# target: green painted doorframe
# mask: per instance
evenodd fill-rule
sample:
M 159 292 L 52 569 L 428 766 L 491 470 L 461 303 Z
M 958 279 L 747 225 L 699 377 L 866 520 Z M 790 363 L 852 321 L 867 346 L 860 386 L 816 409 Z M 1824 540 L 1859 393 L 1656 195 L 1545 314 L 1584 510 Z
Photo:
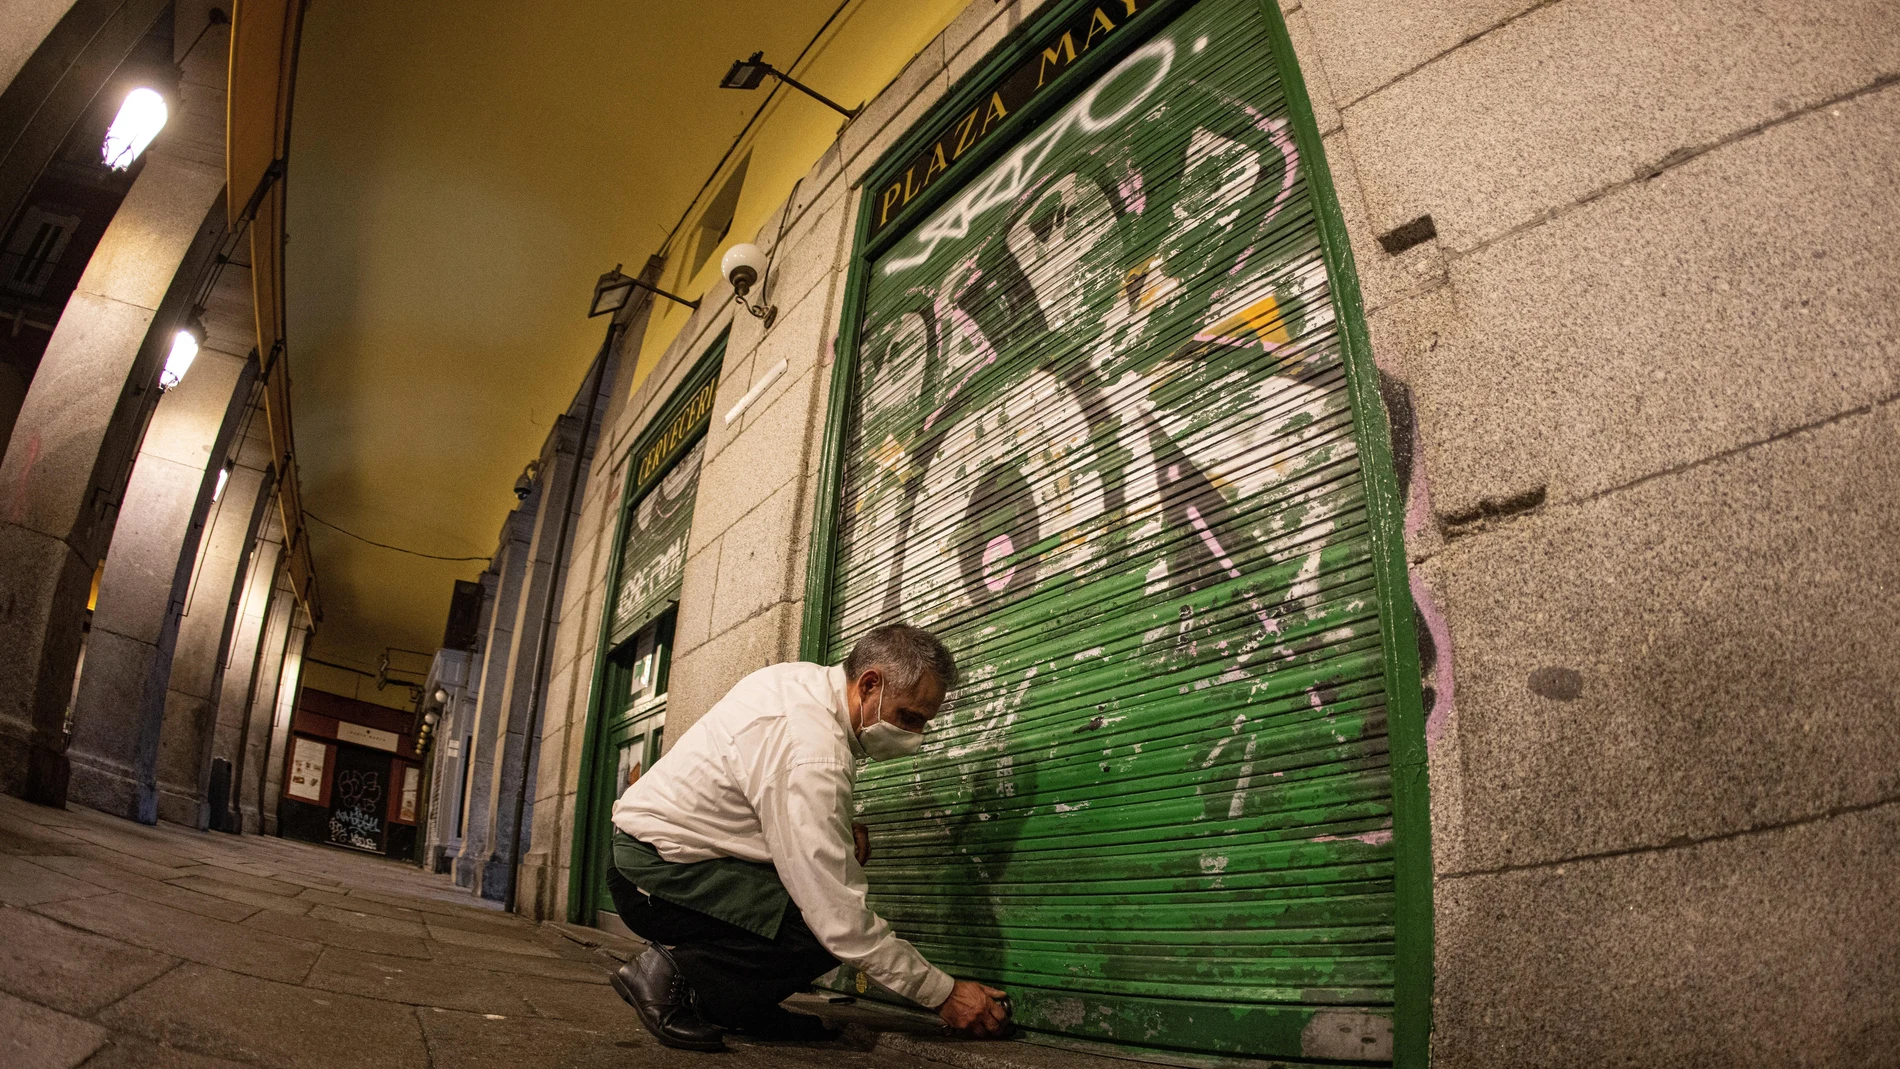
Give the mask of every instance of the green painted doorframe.
M 670 444 L 660 469 L 642 476 L 640 460 L 659 440 L 699 387 L 717 377 L 722 366 L 729 330 L 720 332 L 626 452 L 626 473 L 617 516 L 591 680 L 576 789 L 566 915 L 567 922 L 592 926 L 591 889 L 604 877 L 603 860 L 594 849 L 596 822 L 605 818 L 595 797 L 602 776 L 613 771 L 601 769 L 600 740 L 603 730 L 603 689 L 612 645 L 616 600 L 627 528 L 640 494 L 651 491 L 664 471 L 706 433 L 702 430 Z
M 1403 541 L 1403 509 L 1349 241 L 1324 154 L 1323 143 L 1277 0 L 1260 0 L 1259 6 L 1282 81 L 1294 138 L 1308 181 L 1344 355 L 1372 539 L 1375 579 L 1381 602 L 1388 607 L 1381 642 L 1389 706 L 1394 806 L 1393 831 L 1395 895 L 1394 1066 L 1421 1069 L 1429 1062 L 1433 973 L 1433 902 L 1428 771 L 1418 649 Z M 874 229 L 877 196 L 956 121 L 983 103 L 993 86 L 1045 44 L 1042 40 L 1094 5 L 1088 0 L 1068 0 L 1052 5 L 999 48 L 878 161 L 863 183 L 820 458 L 801 632 L 800 658 L 820 661 L 828 643 L 849 392 L 856 372 L 870 263 L 958 190 L 961 181 L 980 171 L 1195 0 L 1163 0 L 1148 6 L 1127 25 L 1137 32 L 1114 34 L 1075 60 L 1051 86 L 998 124 L 995 133 L 958 158 L 926 188 Z

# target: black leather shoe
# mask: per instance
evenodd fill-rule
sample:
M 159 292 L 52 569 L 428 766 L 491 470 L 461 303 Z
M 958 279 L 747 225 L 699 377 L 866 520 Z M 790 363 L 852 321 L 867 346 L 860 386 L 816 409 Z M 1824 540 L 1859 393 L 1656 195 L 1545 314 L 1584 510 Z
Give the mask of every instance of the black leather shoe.
M 621 967 L 611 978 L 611 986 L 638 1014 L 644 1026 L 662 1044 L 673 1048 L 698 1051 L 725 1051 L 721 1030 L 701 1018 L 692 1004 L 692 993 L 669 952 L 656 944 L 639 958 Z

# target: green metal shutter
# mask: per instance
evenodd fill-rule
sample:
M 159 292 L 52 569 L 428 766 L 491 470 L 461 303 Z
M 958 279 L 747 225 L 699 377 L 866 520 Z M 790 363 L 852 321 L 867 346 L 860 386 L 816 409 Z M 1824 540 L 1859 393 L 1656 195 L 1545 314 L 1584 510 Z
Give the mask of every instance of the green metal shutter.
M 836 661 L 873 624 L 898 617 L 939 631 L 957 653 L 965 678 L 917 758 L 869 765 L 858 782 L 857 805 L 873 831 L 872 904 L 943 969 L 1009 987 L 1021 1022 L 1034 1029 L 1181 1049 L 1371 1061 L 1390 1059 L 1394 947 L 1393 806 L 1380 604 L 1348 383 L 1315 216 L 1263 17 L 1254 0 L 1207 0 L 1175 18 L 870 263 L 845 441 L 827 653 Z

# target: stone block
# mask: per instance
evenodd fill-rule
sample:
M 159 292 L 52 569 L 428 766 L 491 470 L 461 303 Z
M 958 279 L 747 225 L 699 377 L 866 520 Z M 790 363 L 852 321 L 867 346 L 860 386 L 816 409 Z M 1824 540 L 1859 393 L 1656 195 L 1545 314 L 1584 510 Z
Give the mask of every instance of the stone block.
M 0 659 L 0 746 L 0 783 L 8 793 L 20 793 L 27 765 L 26 747 L 36 722 L 56 731 L 70 698 L 73 669 L 78 659 L 81 636 L 78 623 L 93 569 L 60 540 L 14 524 L 0 522 L 0 559 L 10 563 L 0 570 L 0 638 L 11 653 Z
M 79 1065 L 106 1042 L 109 1032 L 100 1026 L 0 993 L 0 1063 L 34 1069 L 69 1069 Z
M 191 466 L 149 454 L 142 454 L 129 481 L 102 578 L 94 627 L 106 627 L 148 643 L 157 642 L 165 627 L 173 586 L 205 476 L 204 465 Z M 195 552 L 198 540 L 194 537 L 189 548 Z
M 518 993 L 520 977 L 445 963 L 393 957 L 328 948 L 304 982 L 309 987 L 394 1002 L 518 1016 L 534 1012 Z
M 203 473 L 209 464 L 210 452 L 233 401 L 242 405 L 249 397 L 233 398 L 246 364 L 244 356 L 228 354 L 204 347 L 179 385 L 163 394 L 150 421 L 140 447 L 141 459 L 150 455 Z
M 801 476 L 804 466 L 804 452 L 787 444 L 804 441 L 811 418 L 809 402 L 813 373 L 806 373 L 754 418 L 749 412 L 742 431 L 725 450 L 701 469 L 693 523 L 695 539 L 706 539 L 721 534 L 779 488 Z
M 914 130 L 947 93 L 949 85 L 947 71 L 940 71 L 919 88 L 917 92 L 894 118 L 853 152 L 851 143 L 847 139 L 845 173 L 850 186 L 860 187 L 871 170 L 895 145 Z M 848 128 L 845 136 L 850 137 L 852 131 Z
M 903 134 L 922 112 L 915 106 L 922 103 L 925 109 L 939 97 L 947 86 L 944 76 L 944 42 L 941 35 L 925 46 L 879 94 L 864 105 L 860 114 L 847 125 L 840 139 L 840 154 L 847 174 L 860 174 L 876 157 L 861 158 L 867 149 Z
M 64 927 L 23 909 L 0 909 L 0 989 L 67 1013 L 87 1017 L 132 992 L 176 965 L 176 959 Z
M 1339 107 L 1341 101 L 1329 77 L 1324 54 L 1307 11 L 1302 8 L 1284 16 L 1289 38 L 1294 48 L 1302 79 L 1311 103 L 1317 127 L 1323 137 L 1339 129 L 1343 123 Z
M 77 857 L 48 857 L 37 859 L 38 864 L 92 885 L 216 921 L 229 922 L 241 921 L 255 912 L 255 907 L 202 894 L 133 872 L 117 858 Z
M 782 360 L 786 365 L 783 373 L 758 396 L 741 416 L 747 429 L 770 418 L 769 411 L 789 392 L 800 391 L 808 401 L 813 378 L 808 372 L 825 361 L 836 341 L 835 319 L 831 299 L 835 291 L 827 288 L 813 291 L 798 305 L 782 312 L 784 334 L 775 333 L 755 356 L 757 375 L 761 376 Z
M 275 909 L 264 909 L 242 923 L 245 928 L 303 942 L 385 955 L 394 955 L 422 959 L 432 958 L 431 944 L 419 937 L 380 932 L 340 924 L 310 916 L 298 916 Z M 294 899 L 285 904 L 293 906 L 299 901 Z
M 1900 392 L 1900 270 L 1891 250 L 1900 246 L 1900 187 L 1888 179 L 1900 159 L 1900 87 L 1890 87 L 1747 138 L 1454 262 L 1450 274 L 1457 305 L 1412 374 L 1439 511 L 1452 514 L 1545 485 L 1552 501 L 1581 497 L 1832 416 Z
M 431 1064 L 413 1007 L 344 993 L 314 993 L 307 989 L 187 964 L 104 1011 L 100 1019 L 110 1027 L 202 1053 L 288 1069 L 328 1069 L 339 1064 L 368 1069 L 423 1069 Z M 205 1007 L 219 1007 L 219 1013 L 206 1013 Z
M 670 746 L 741 678 L 760 668 L 786 660 L 796 650 L 796 607 L 781 603 L 747 620 L 693 650 L 676 655 L 669 688 L 666 742 Z M 791 650 L 786 649 L 789 635 Z
M 606 982 L 606 971 L 598 961 L 578 961 L 555 957 L 545 957 L 497 952 L 450 943 L 435 943 L 430 948 L 434 959 L 446 966 L 527 975 L 572 982 L 598 984 Z
M 310 903 L 282 895 L 230 884 L 221 880 L 198 875 L 193 875 L 168 881 L 174 886 L 264 910 L 299 916 L 309 914 L 312 908 Z
M 1673 1066 L 1871 1066 L 1892 1064 L 1900 1033 L 1892 996 L 1900 987 L 1900 925 L 1892 874 L 1900 863 L 1900 809 L 1889 805 L 1739 838 L 1532 869 L 1439 880 L 1436 894 L 1437 946 L 1433 1065 L 1446 1069 L 1534 1066 L 1562 1069 L 1622 1065 Z
M 0 483 L 11 497 L 5 520 L 64 540 L 89 531 L 93 513 L 89 493 L 101 450 L 124 383 L 152 322 L 152 309 L 78 291 L 69 300 L 34 377 L 33 383 L 14 425 L 13 435 L 0 468 Z
M 116 894 L 36 906 L 35 911 L 61 922 L 167 955 L 258 978 L 298 982 L 315 962 L 319 947 L 307 942 L 282 938 L 128 895 Z
M 1538 9 L 1426 66 L 1399 82 L 1345 110 L 1378 231 L 1430 212 L 1444 244 L 1461 252 L 1649 171 L 1675 154 L 1740 135 L 1764 123 L 1867 86 L 1900 67 L 1900 10 L 1886 0 L 1851 0 L 1823 5 L 1777 0 L 1730 3 L 1702 0 L 1661 9 L 1640 0 L 1570 0 Z M 1383 32 L 1381 23 L 1370 22 L 1363 33 Z
M 12 906 L 26 906 L 72 898 L 87 897 L 109 893 L 108 889 L 71 877 L 38 863 L 44 857 L 30 858 L 0 854 L 0 903 Z M 9 916 L 18 911 L 7 911 L 0 916 Z
M 1516 16 L 1540 6 L 1540 0 L 1306 0 L 1297 7 L 1310 21 L 1316 35 L 1311 39 L 1323 55 L 1341 106 L 1352 103 Z M 1306 48 L 1299 48 L 1303 64 Z
M 746 394 L 752 381 L 754 362 L 751 350 L 737 352 L 729 349 L 722 361 L 719 385 L 715 395 L 712 417 L 706 435 L 701 459 L 702 469 L 728 446 L 741 428 L 738 424 L 725 424 L 722 415 Z
M 1556 508 L 1453 542 L 1421 567 L 1450 626 L 1457 677 L 1457 740 L 1462 755 L 1463 871 L 1530 864 L 1730 834 L 1893 798 L 1900 790 L 1900 632 L 1893 627 L 1892 592 L 1900 588 L 1900 532 L 1891 503 L 1900 497 L 1900 406 L 1890 405 L 1579 505 Z
M 10 85 L 31 57 L 70 8 L 70 4 L 57 0 L 23 0 L 8 7 L 13 30 L 4 41 L 0 41 L 0 86 Z
M 838 182 L 796 220 L 772 260 L 772 276 L 767 293 L 769 299 L 781 312 L 772 330 L 764 333 L 760 342 L 769 345 L 782 330 L 787 313 L 846 270 L 850 248 L 845 236 L 848 228 L 855 220 L 857 197 Z
M 116 1035 L 85 1062 L 85 1069 L 243 1069 L 244 1063 L 199 1055 L 127 1035 Z
M 537 942 L 530 936 L 507 935 L 490 932 L 479 932 L 436 923 L 432 920 L 428 926 L 430 939 L 438 943 L 451 943 L 471 948 L 501 953 L 539 957 L 554 957 L 554 952 Z
M 158 814 L 160 820 L 198 828 L 202 819 L 203 793 L 201 782 L 206 763 L 204 750 L 215 713 L 213 705 L 206 698 L 169 688 L 167 693 L 163 727 L 160 734 L 157 762 Z M 178 677 L 178 660 L 174 657 L 171 681 Z
M 1445 278 L 1444 256 L 1437 242 L 1430 239 L 1395 256 L 1384 251 L 1370 222 L 1350 137 L 1341 130 L 1324 137 L 1323 149 L 1345 225 L 1365 309 L 1370 313 L 1444 284 Z
M 940 39 L 947 67 L 953 67 L 962 59 L 966 70 L 972 60 L 984 54 L 1020 21 L 1021 15 L 1014 3 L 967 3 L 943 30 Z
M 157 308 L 225 182 L 222 168 L 155 151 L 145 164 L 106 231 L 78 284 L 77 292 L 101 297 L 149 311 Z
M 575 1069 L 617 1069 L 667 1059 L 664 1051 L 629 1012 L 610 1032 L 537 1017 L 490 1018 L 484 1015 L 450 1012 L 420 1014 L 432 1054 L 439 1064 L 479 1069 L 508 1069 L 528 1063 L 558 1065 Z
M 308 915 L 311 919 L 325 921 L 369 932 L 410 936 L 416 938 L 423 938 L 426 934 L 421 922 L 413 920 L 402 920 L 334 906 L 318 904 L 309 908 Z
M 1023 17 L 1015 5 L 973 3 L 968 5 L 944 32 L 943 40 L 946 59 L 946 81 L 952 89 L 984 64 L 991 52 L 1021 25 Z
M 772 605 L 790 598 L 795 593 L 785 588 L 794 560 L 806 544 L 802 534 L 808 518 L 802 514 L 800 484 L 787 483 L 722 535 L 718 570 L 711 612 L 711 633 L 721 634 Z

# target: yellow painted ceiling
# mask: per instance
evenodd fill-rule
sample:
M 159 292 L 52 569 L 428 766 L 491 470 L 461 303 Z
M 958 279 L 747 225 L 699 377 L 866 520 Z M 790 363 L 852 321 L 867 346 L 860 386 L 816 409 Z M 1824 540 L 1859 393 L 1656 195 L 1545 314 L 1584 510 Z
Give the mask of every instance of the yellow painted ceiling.
M 403 4 L 312 3 L 304 27 L 294 102 L 288 181 L 287 303 L 297 450 L 307 510 L 369 539 L 447 556 L 488 556 L 514 499 L 511 486 L 577 388 L 604 328 L 584 316 L 595 276 L 621 261 L 635 268 L 659 247 L 764 95 L 716 88 L 731 61 L 761 49 L 783 67 L 836 10 L 836 0 L 518 3 L 511 0 L 407 0 Z M 453 580 L 476 578 L 484 563 L 431 561 L 370 546 L 312 523 L 311 539 L 325 614 L 313 654 L 372 668 L 385 647 L 432 651 L 439 642 Z M 962 8 L 964 0 L 855 0 L 796 74 L 848 105 L 871 97 Z M 747 144 L 753 157 L 729 242 L 749 237 L 838 134 L 838 115 L 781 90 Z M 711 283 L 712 267 L 685 281 L 671 264 L 668 277 L 695 295 Z M 681 318 L 658 324 L 647 345 L 663 344 Z

